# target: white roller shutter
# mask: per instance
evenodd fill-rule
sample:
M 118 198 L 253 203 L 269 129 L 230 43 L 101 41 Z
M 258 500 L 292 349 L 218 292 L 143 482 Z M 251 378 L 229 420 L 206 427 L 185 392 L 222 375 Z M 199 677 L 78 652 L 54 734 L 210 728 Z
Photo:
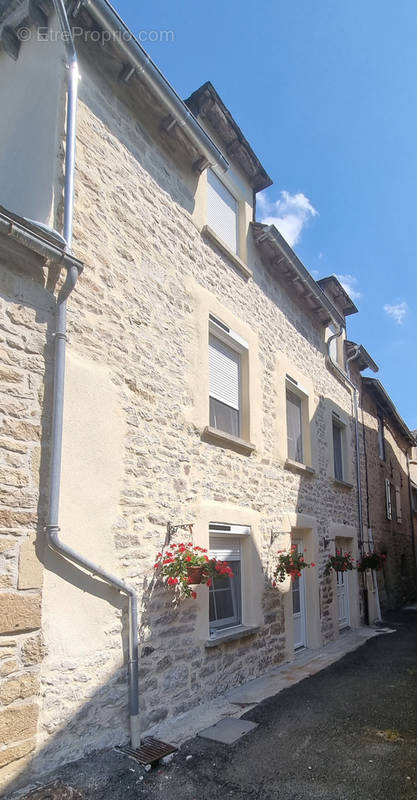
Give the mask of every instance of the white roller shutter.
M 210 168 L 207 172 L 207 223 L 229 248 L 235 253 L 237 253 L 237 201 Z
M 209 392 L 210 396 L 239 411 L 240 363 L 240 355 L 226 344 L 212 335 L 209 335 Z
M 235 540 L 231 538 L 210 536 L 210 540 L 209 557 L 218 559 L 222 561 L 226 561 L 241 560 L 241 542 L 237 539 Z

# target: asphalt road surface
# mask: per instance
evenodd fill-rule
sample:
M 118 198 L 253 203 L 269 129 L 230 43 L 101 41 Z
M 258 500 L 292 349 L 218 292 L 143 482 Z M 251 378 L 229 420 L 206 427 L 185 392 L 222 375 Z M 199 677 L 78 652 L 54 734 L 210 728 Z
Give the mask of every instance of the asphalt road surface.
M 396 633 L 374 637 L 332 666 L 263 702 L 246 714 L 244 718 L 258 723 L 258 727 L 231 746 L 196 738 L 183 746 L 170 765 L 146 773 L 134 762 L 112 751 L 99 754 L 66 767 L 50 776 L 48 780 L 59 780 L 78 791 L 89 800 L 145 800 L 159 798 L 168 800 L 307 800 L 417 800 L 417 609 L 397 612 L 388 616 L 386 620 Z

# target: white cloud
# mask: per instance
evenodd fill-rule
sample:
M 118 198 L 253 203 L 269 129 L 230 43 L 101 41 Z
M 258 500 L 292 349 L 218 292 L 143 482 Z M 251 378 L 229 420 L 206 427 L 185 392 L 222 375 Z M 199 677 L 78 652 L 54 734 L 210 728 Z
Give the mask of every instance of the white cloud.
M 355 287 L 357 284 L 357 279 L 353 275 L 349 274 L 335 274 L 335 276 L 339 281 L 352 300 L 353 301 L 359 300 L 362 296 L 360 291 L 358 291 Z
M 392 317 L 397 323 L 397 324 L 402 325 L 405 317 L 408 312 L 408 304 L 404 301 L 395 305 L 385 304 L 383 307 L 388 316 Z
M 298 243 L 303 229 L 310 218 L 318 215 L 318 213 L 309 200 L 303 193 L 298 193 L 291 195 L 288 191 L 282 190 L 280 199 L 274 202 L 268 201 L 262 194 L 258 196 L 258 205 L 261 217 L 261 222 L 268 225 L 274 224 L 291 247 Z

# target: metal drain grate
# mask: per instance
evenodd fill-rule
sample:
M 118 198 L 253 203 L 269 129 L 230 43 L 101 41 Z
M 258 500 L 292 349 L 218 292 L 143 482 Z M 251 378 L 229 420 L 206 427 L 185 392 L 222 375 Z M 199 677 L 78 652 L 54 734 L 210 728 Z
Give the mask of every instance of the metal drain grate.
M 154 766 L 160 759 L 177 751 L 179 749 L 172 745 L 166 743 L 153 737 L 147 737 L 142 743 L 140 747 L 136 749 L 129 746 L 117 747 L 117 750 L 135 759 L 144 766 L 149 765 Z

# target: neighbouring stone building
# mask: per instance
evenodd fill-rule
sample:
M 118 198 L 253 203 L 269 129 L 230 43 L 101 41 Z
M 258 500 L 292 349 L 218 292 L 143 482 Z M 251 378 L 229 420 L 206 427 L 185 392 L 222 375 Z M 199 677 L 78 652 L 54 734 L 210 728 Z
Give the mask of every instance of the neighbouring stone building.
M 346 338 L 346 317 L 357 310 L 335 277 L 316 282 L 275 228 L 256 221 L 255 194 L 271 184 L 270 178 L 212 85 L 207 82 L 183 104 L 105 0 L 72 6 L 79 35 L 76 43 L 81 74 L 78 105 L 73 243 L 69 253 L 62 237 L 66 103 L 65 51 L 56 14 L 48 3 L 0 3 L 0 95 L 9 112 L 0 120 L 0 373 L 1 377 L 0 546 L 0 776 L 6 788 L 98 748 L 126 742 L 129 738 L 127 695 L 128 625 L 125 596 L 48 547 L 45 528 L 49 512 L 56 300 L 67 270 L 81 274 L 69 299 L 60 511 L 61 538 L 72 548 L 132 586 L 139 601 L 139 709 L 141 732 L 158 733 L 171 719 L 294 656 L 297 647 L 319 648 L 365 618 L 364 594 L 356 570 L 340 580 L 322 573 L 329 553 L 340 547 L 357 557 L 368 527 L 394 560 L 380 589 L 387 607 L 414 593 L 405 453 L 414 440 L 392 411 L 379 383 L 359 376 L 362 369 L 377 369 L 369 355 Z M 198 587 L 196 599 L 173 604 L 173 594 L 154 578 L 155 554 L 184 537 L 233 562 L 235 577 L 222 604 L 214 588 Z M 403 547 L 394 545 L 401 532 L 366 508 L 366 459 L 375 459 L 375 423 L 381 406 L 393 433 L 384 473 L 401 492 Z M 271 585 L 277 553 L 292 542 L 306 550 L 306 559 L 317 564 L 293 584 Z M 361 400 L 359 419 L 360 495 L 356 470 L 355 385 Z M 19 30 L 33 32 L 19 43 Z M 91 33 L 113 33 L 97 41 Z M 350 359 L 352 383 L 345 371 Z
M 382 570 L 375 574 L 378 580 L 379 595 L 382 609 L 391 609 L 399 606 L 412 596 L 416 583 L 416 541 L 410 500 L 412 489 L 410 483 L 409 456 L 413 454 L 415 438 L 406 425 L 379 380 L 365 376 L 362 380 L 362 392 L 361 405 L 363 432 L 363 443 L 366 468 L 364 479 L 364 519 L 368 533 L 364 535 L 367 550 L 372 549 L 372 545 L 387 556 Z M 376 589 L 370 580 L 370 593 Z
M 411 504 L 412 516 L 413 514 L 414 531 L 416 531 L 417 519 L 416 514 L 417 516 L 417 445 L 413 445 L 410 453 L 409 460 L 410 482 Z M 411 432 L 415 440 L 417 443 L 417 429 Z

